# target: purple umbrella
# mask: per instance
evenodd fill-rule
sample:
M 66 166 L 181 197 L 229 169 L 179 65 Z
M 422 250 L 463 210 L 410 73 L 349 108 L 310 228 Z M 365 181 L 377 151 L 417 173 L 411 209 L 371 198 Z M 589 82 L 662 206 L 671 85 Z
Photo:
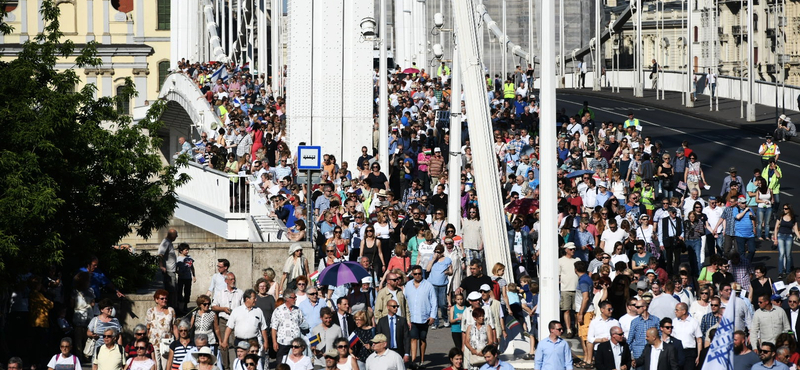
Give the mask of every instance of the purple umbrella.
M 360 283 L 362 278 L 369 276 L 369 274 L 361 265 L 356 262 L 350 261 L 346 261 L 330 265 L 320 272 L 318 282 L 319 285 L 326 285 L 339 286 L 348 283 Z

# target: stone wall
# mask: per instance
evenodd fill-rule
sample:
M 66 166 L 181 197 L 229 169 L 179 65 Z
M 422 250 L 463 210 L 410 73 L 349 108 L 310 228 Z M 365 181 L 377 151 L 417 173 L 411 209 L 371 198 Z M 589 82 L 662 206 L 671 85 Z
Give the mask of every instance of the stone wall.
M 244 290 L 253 287 L 256 280 L 262 276 L 262 270 L 268 267 L 274 268 L 279 282 L 283 266 L 288 257 L 288 250 L 293 243 L 247 243 L 223 242 L 219 243 L 198 243 L 190 244 L 190 255 L 195 261 L 195 270 L 197 281 L 192 287 L 192 303 L 198 295 L 207 293 L 212 276 L 216 271 L 217 259 L 224 258 L 229 260 L 231 264 L 230 271 L 236 275 L 237 281 L 237 287 Z M 130 332 L 136 324 L 145 322 L 146 310 L 155 305 L 153 298 L 153 290 L 139 294 L 127 295 L 128 300 L 119 307 L 120 312 L 117 316 L 123 324 L 125 331 Z M 138 252 L 143 250 L 155 255 L 160 243 L 140 243 L 134 246 Z M 304 248 L 304 255 L 311 258 L 313 264 L 313 253 L 310 242 L 300 243 Z M 161 284 L 153 284 L 154 288 L 159 288 Z

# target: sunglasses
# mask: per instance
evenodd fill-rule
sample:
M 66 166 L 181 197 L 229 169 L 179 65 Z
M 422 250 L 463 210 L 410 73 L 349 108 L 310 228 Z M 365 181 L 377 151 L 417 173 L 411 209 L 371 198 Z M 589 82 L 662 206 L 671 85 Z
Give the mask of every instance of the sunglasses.
M 252 362 L 248 362 L 247 361 L 246 366 L 251 367 L 249 366 L 255 367 L 256 365 L 257 364 Z
M 339 345 L 335 348 L 340 349 L 345 349 L 349 347 L 345 345 L 344 345 Z
M 672 326 L 662 326 L 663 329 L 671 329 L 674 327 Z
M 395 308 L 399 307 L 399 305 L 388 305 L 388 307 Z
M 147 348 L 148 347 L 136 346 L 138 347 L 134 347 L 138 350 L 146 350 Z
M 292 345 L 291 348 L 296 349 L 302 348 L 302 346 L 298 345 Z

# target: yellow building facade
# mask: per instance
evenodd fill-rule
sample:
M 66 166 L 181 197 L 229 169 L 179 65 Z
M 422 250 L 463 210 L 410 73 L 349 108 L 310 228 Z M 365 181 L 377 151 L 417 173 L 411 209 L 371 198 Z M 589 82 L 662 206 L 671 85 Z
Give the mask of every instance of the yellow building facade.
M 104 63 L 98 68 L 87 68 L 77 73 L 82 80 L 78 90 L 86 83 L 96 84 L 98 96 L 114 96 L 126 77 L 131 77 L 140 95 L 121 108 L 125 113 L 132 114 L 134 106 L 144 106 L 158 98 L 159 90 L 170 69 L 170 0 L 55 0 L 60 10 L 60 26 L 65 38 L 75 42 L 77 51 L 91 41 L 98 42 L 98 56 Z M 43 30 L 44 22 L 39 11 L 41 0 L 6 1 L 7 23 L 14 28 L 12 34 L 0 35 L 0 58 L 6 60 L 14 58 L 19 52 L 23 43 L 32 39 Z M 58 69 L 76 68 L 70 57 L 57 62 Z

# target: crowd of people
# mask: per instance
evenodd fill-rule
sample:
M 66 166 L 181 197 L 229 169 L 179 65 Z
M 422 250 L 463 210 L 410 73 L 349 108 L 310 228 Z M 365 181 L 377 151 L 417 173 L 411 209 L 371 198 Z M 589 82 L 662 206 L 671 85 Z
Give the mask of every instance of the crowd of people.
M 234 269 L 249 274 L 251 266 L 234 266 L 222 258 L 207 290 L 191 294 L 196 281 L 188 244 L 173 245 L 178 233 L 171 229 L 158 250 L 165 288 L 154 292 L 154 303 L 130 340 L 123 340 L 113 301 L 100 295 L 123 296 L 97 274 L 97 259 L 76 276 L 71 295 L 54 288 L 52 279 L 29 278 L 16 303 L 30 309 L 29 321 L 42 338 L 60 338 L 60 353 L 51 358 L 51 344 L 19 351 L 21 356 L 54 370 L 71 370 L 88 361 L 98 370 L 231 370 L 292 369 L 396 370 L 426 366 L 428 331 L 449 330 L 454 347 L 448 354 L 453 369 L 513 369 L 498 353 L 518 331 L 530 346 L 525 358 L 537 369 L 700 368 L 726 306 L 736 299 L 735 330 L 736 369 L 798 365 L 797 343 L 800 272 L 794 269 L 791 255 L 793 236 L 800 236 L 792 206 L 780 201 L 781 171 L 779 146 L 768 137 L 757 151 L 763 163 L 744 179 L 733 166 L 723 180 L 706 177 L 698 154 L 687 141 L 670 151 L 630 112 L 625 122 L 598 122 L 587 101 L 575 114 L 559 111 L 559 132 L 558 145 L 558 230 L 540 230 L 538 106 L 529 86 L 534 71 L 518 68 L 505 81 L 487 76 L 487 98 L 491 107 L 496 174 L 475 174 L 467 129 L 461 138 L 449 137 L 449 110 L 450 95 L 448 67 L 438 68 L 434 77 L 425 72 L 390 74 L 388 101 L 375 107 L 390 111 L 389 168 L 379 166 L 377 126 L 371 148 L 363 146 L 361 156 L 339 163 L 333 155 L 324 155 L 321 179 L 310 188 L 296 184 L 295 155 L 287 146 L 284 100 L 271 90 L 269 80 L 230 66 L 227 80 L 212 78 L 219 65 L 182 62 L 179 69 L 194 79 L 224 124 L 215 132 L 204 132 L 196 144 L 181 138 L 181 154 L 231 175 L 231 181 L 233 209 L 245 184 L 256 186 L 270 198 L 275 216 L 288 226 L 291 241 L 311 240 L 307 226 L 316 230 L 310 250 L 294 243 L 283 266 L 268 267 L 253 287 L 237 287 Z M 538 338 L 538 266 L 540 248 L 559 248 L 560 320 L 546 323 L 550 336 Z M 498 176 L 509 245 L 483 245 L 476 176 Z M 317 284 L 316 273 L 342 261 L 356 261 L 369 274 L 359 282 L 334 286 Z M 787 284 L 777 286 L 754 261 L 755 250 L 770 242 L 779 249 L 778 274 Z M 483 248 L 508 248 L 513 265 L 486 264 Z M 461 162 L 460 190 L 448 186 L 448 163 L 455 158 Z M 59 331 L 38 322 L 59 298 Z M 559 233 L 557 247 L 539 244 L 541 232 Z M 449 196 L 459 197 L 462 213 L 449 215 L 447 205 Z M 566 340 L 579 339 L 584 357 L 575 359 Z M 451 152 L 449 140 L 460 140 L 461 151 Z M 719 191 L 710 192 L 710 181 L 721 181 Z M 8 365 L 23 366 L 17 356 Z

